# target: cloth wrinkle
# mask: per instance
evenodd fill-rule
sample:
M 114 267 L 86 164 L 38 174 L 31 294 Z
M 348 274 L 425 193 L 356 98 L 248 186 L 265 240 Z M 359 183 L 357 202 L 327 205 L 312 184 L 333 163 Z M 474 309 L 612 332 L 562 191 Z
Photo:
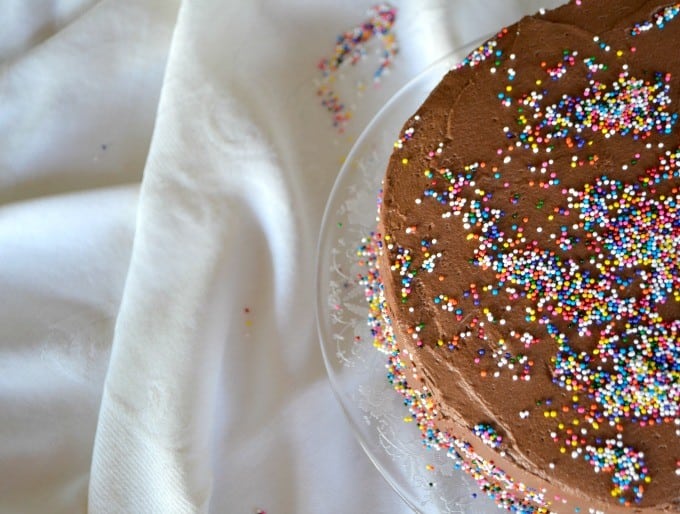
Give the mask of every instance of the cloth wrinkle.
M 316 246 L 324 208 L 337 173 L 364 127 L 396 91 L 419 71 L 459 46 L 544 3 L 534 0 L 476 2 L 431 0 L 391 2 L 399 13 L 393 29 L 401 51 L 379 85 L 371 85 L 381 45 L 375 44 L 356 67 L 339 69 L 337 85 L 353 116 L 340 134 L 317 96 L 320 60 L 335 50 L 338 35 L 362 23 L 374 1 L 277 0 L 36 0 L 31 14 L 24 0 L 0 1 L 0 20 L 15 20 L 0 35 L 0 303 L 0 475 L 0 513 L 181 514 L 355 512 L 410 513 L 359 446 L 327 379 L 315 325 Z

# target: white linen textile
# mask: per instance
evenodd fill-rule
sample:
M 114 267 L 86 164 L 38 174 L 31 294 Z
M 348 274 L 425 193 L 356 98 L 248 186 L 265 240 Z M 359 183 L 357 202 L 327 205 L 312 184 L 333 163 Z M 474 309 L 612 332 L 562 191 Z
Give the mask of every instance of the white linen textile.
M 334 129 L 316 94 L 319 58 L 332 57 L 336 36 L 364 21 L 372 1 L 253 0 L 0 0 L 0 438 L 0 513 L 218 513 L 405 512 L 409 510 L 385 483 L 355 441 L 327 382 L 314 324 L 314 252 L 324 205 L 341 162 L 364 125 L 399 87 L 433 61 L 541 6 L 537 1 L 393 0 L 398 12 L 394 32 L 401 51 L 379 86 L 360 96 L 354 87 L 357 77 L 368 80 L 378 61 L 374 54 L 338 78 L 338 87 L 357 107 L 345 134 Z

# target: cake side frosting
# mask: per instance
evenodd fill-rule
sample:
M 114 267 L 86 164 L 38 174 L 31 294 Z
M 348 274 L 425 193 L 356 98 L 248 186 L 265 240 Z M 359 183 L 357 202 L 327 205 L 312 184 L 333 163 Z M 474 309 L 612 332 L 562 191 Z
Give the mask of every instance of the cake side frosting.
M 473 441 L 499 469 L 505 467 L 528 479 L 520 483 L 538 493 L 551 486 L 581 499 L 581 505 L 562 505 L 547 496 L 533 507 L 573 513 L 575 508 L 652 512 L 680 512 L 680 345 L 680 294 L 677 251 L 680 246 L 680 142 L 677 111 L 680 98 L 680 3 L 654 1 L 611 2 L 583 0 L 521 20 L 481 47 L 445 77 L 418 112 L 405 124 L 386 173 L 379 229 L 383 248 L 377 260 L 384 289 L 384 315 L 390 322 L 397 352 L 407 352 L 403 373 L 414 392 L 425 388 L 433 432 Z

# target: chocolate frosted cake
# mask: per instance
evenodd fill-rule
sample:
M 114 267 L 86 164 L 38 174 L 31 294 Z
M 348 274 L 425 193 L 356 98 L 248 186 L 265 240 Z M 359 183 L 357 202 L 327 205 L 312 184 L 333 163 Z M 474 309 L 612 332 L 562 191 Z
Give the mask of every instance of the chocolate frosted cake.
M 680 3 L 655 0 L 577 0 L 557 9 L 522 19 L 470 54 L 461 65 L 448 73 L 402 130 L 387 168 L 379 217 L 377 263 L 382 284 L 373 304 L 383 317 L 379 337 L 390 356 L 390 378 L 403 395 L 428 444 L 455 453 L 463 466 L 500 505 L 517 512 L 595 513 L 680 512 L 680 119 Z

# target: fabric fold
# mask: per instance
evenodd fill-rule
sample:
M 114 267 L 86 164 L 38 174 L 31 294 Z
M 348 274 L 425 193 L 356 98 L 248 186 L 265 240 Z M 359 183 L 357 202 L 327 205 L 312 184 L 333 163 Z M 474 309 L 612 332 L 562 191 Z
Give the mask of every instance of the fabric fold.
M 336 176 L 354 142 L 379 109 L 409 79 L 457 47 L 538 6 L 538 1 L 393 0 L 398 13 L 393 31 L 400 51 L 375 88 L 370 84 L 382 58 L 380 43 L 372 39 L 356 66 L 339 67 L 332 86 L 353 114 L 344 132 L 338 132 L 319 96 L 319 59 L 332 57 L 340 37 L 365 22 L 373 1 L 265 0 L 35 0 L 0 1 L 0 18 L 13 26 L 0 35 L 0 280 L 0 476 L 0 510 L 4 513 L 179 513 L 408 512 L 408 508 L 382 478 L 356 441 L 327 380 L 314 322 L 314 253 L 324 207 Z

